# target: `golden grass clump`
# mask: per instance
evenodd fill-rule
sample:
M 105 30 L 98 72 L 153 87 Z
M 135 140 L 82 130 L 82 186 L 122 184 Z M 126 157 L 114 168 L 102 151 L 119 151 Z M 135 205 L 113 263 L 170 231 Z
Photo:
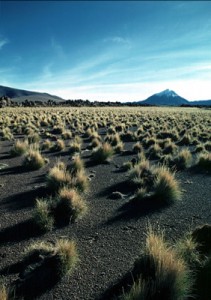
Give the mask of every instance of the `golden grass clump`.
M 55 143 L 52 147 L 51 150 L 54 151 L 61 151 L 65 149 L 65 142 L 61 139 L 57 139 Z
M 52 145 L 52 142 L 48 139 L 47 139 L 42 143 L 41 148 L 43 150 L 47 150 L 51 149 Z
M 71 185 L 71 176 L 63 162 L 57 162 L 54 167 L 52 167 L 49 171 L 47 175 L 47 186 L 51 189 L 55 191 L 57 191 L 61 188 L 66 185 Z
M 26 153 L 23 160 L 23 166 L 29 169 L 30 170 L 37 170 L 43 167 L 47 162 L 47 161 L 42 155 L 39 150 L 38 150 L 31 148 Z
M 73 138 L 72 137 L 72 132 L 69 130 L 63 130 L 63 131 L 61 135 L 62 139 L 65 140 Z
M 71 185 L 72 187 L 77 189 L 78 191 L 82 193 L 88 190 L 89 185 L 89 181 L 87 176 L 84 170 L 83 169 L 79 171 L 73 176 L 72 177 L 72 185 Z
M 79 193 L 74 189 L 69 188 L 67 187 L 63 187 L 59 192 L 57 196 L 57 202 L 55 208 L 55 212 L 54 212 L 56 220 L 61 223 L 67 224 L 70 222 L 74 222 L 85 214 L 87 210 L 87 206 L 86 204 Z
M 51 208 L 51 204 L 50 200 L 46 201 L 45 199 L 36 199 L 36 203 L 34 211 L 34 218 L 33 218 L 36 225 L 41 232 L 45 232 L 50 231 L 53 229 L 54 220 L 52 214 Z
M 40 137 L 38 133 L 33 133 L 29 135 L 28 134 L 27 140 L 28 138 L 28 143 L 30 144 L 39 143 L 40 139 Z
M 8 292 L 6 286 L 2 283 L 0 283 L 0 300 L 9 300 L 9 297 Z
M 113 157 L 114 151 L 112 147 L 109 143 L 104 143 L 99 147 L 93 150 L 92 155 L 92 159 L 97 163 L 103 163 L 107 161 Z
M 163 299 L 174 300 L 185 300 L 190 295 L 192 286 L 192 279 L 191 274 L 184 260 L 177 256 L 177 254 L 172 247 L 165 242 L 162 234 L 157 235 L 150 230 L 147 236 L 146 245 L 145 249 L 140 258 L 135 263 L 133 271 L 133 274 L 135 281 L 130 291 L 122 296 L 121 300 L 136 300 L 140 299 L 149 300 Z
M 69 146 L 69 150 L 71 154 L 73 154 L 77 152 L 79 153 L 81 150 L 81 143 L 76 140 L 75 140 L 71 142 Z
M 21 141 L 20 140 L 16 140 L 10 152 L 12 156 L 20 156 L 27 152 L 27 151 L 29 147 L 28 141 L 27 140 Z
M 181 169 L 185 169 L 191 166 L 192 162 L 192 155 L 189 149 L 182 149 L 173 160 L 173 162 L 171 162 L 177 166 L 177 168 Z
M 38 256 L 42 255 L 43 258 L 41 262 L 38 266 L 39 268 L 45 265 L 45 261 L 48 260 L 49 264 L 51 264 L 51 270 L 56 278 L 60 279 L 65 275 L 71 273 L 78 263 L 79 259 L 77 248 L 75 242 L 67 239 L 59 239 L 53 244 L 49 242 L 45 242 L 35 243 L 29 246 L 25 253 L 24 261 L 29 261 L 34 255 Z M 32 267 L 31 272 L 31 276 L 33 276 L 34 269 Z M 44 272 L 44 267 L 43 270 Z
M 162 167 L 156 168 L 155 173 L 154 190 L 154 194 L 158 199 L 159 200 L 166 204 L 170 204 L 176 201 L 181 199 L 181 190 L 177 180 L 175 178 L 174 173 L 173 173 L 167 168 L 163 166 Z
M 76 266 L 79 260 L 78 252 L 76 247 L 76 243 L 74 241 L 70 241 L 66 239 L 58 239 L 55 246 L 56 254 L 58 256 L 59 260 L 58 272 L 61 277 L 67 274 L 70 274 Z
M 80 155 L 75 155 L 72 159 L 70 166 L 67 168 L 70 170 L 71 174 L 75 174 L 80 171 L 84 170 L 84 162 L 81 158 Z
M 151 168 L 149 160 L 144 159 L 134 165 L 134 167 L 129 170 L 129 182 L 137 186 L 143 187 L 147 187 L 150 184 L 152 184 L 152 168 Z

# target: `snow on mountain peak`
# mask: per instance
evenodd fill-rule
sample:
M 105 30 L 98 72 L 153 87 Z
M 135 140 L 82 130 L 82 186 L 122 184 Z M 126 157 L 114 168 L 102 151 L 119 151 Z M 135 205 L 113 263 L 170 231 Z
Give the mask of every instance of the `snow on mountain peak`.
M 161 97 L 165 96 L 170 97 L 178 97 L 178 96 L 174 91 L 167 89 L 161 92 L 156 94 L 157 96 Z

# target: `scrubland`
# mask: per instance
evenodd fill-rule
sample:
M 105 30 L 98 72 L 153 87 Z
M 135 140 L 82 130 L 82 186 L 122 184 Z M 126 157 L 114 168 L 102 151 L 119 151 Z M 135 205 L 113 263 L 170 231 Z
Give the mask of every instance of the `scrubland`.
M 126 108 L 58 108 L 46 108 L 1 108 L 0 121 L 0 249 L 0 299 L 99 299 L 103 300 L 116 299 L 132 300 L 141 299 L 211 299 L 211 291 L 209 282 L 211 273 L 211 134 L 211 110 L 195 108 Z

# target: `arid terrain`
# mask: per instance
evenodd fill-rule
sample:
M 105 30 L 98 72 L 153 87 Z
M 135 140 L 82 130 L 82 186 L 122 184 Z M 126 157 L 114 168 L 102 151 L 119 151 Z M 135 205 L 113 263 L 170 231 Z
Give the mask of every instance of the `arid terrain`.
M 195 108 L 138 108 L 49 108 L 2 108 L 0 112 L 0 271 L 4 287 L 16 290 L 10 297 L 21 299 L 69 299 L 73 300 L 110 299 L 115 295 L 110 289 L 132 270 L 134 262 L 140 255 L 145 247 L 147 233 L 150 226 L 155 233 L 163 232 L 166 241 L 174 245 L 188 233 L 192 232 L 196 227 L 211 223 L 211 165 L 211 110 Z M 53 266 L 46 266 L 42 270 L 40 260 L 30 268 L 30 263 L 27 270 L 23 260 L 26 250 L 32 243 L 47 242 L 53 245 L 60 239 L 75 241 L 79 259 L 70 274 L 65 274 L 57 280 L 49 280 L 55 271 Z M 71 212 L 66 221 L 61 220 L 58 203 L 62 188 L 69 188 L 77 191 L 83 202 L 78 211 L 78 215 Z M 38 221 L 38 208 L 37 199 L 44 201 L 46 205 L 45 221 Z M 64 180 L 51 171 L 54 167 L 72 178 Z M 38 157 L 37 152 L 43 157 L 43 162 L 37 164 Z M 202 299 L 193 288 L 191 292 L 198 299 Z M 209 290 L 203 299 L 210 299 Z M 80 159 L 79 164 L 74 166 L 75 159 Z M 46 261 L 45 255 L 40 254 L 41 260 Z M 160 183 L 166 180 L 164 186 Z M 49 276 L 45 278 L 47 271 Z

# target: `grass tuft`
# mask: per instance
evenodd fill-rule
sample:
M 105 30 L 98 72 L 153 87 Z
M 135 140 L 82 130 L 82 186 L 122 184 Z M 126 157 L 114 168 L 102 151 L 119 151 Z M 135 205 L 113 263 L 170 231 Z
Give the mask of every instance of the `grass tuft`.
M 27 152 L 29 145 L 27 140 L 22 141 L 18 140 L 16 141 L 15 141 L 14 145 L 10 152 L 12 156 L 20 156 Z
M 57 257 L 58 255 L 59 261 L 58 270 L 59 274 L 61 277 L 67 274 L 70 274 L 73 270 L 77 264 L 79 260 L 79 258 L 75 242 L 74 241 L 70 241 L 66 239 L 62 239 L 58 240 L 55 246 L 56 252 Z
M 92 158 L 94 162 L 99 163 L 103 163 L 111 159 L 114 153 L 114 151 L 112 147 L 109 143 L 104 143 L 99 147 L 93 150 L 92 154 Z
M 173 248 L 167 244 L 164 240 L 163 234 L 157 235 L 150 230 L 147 236 L 146 247 L 140 258 L 135 263 L 133 271 L 135 282 L 130 291 L 120 299 L 125 300 L 135 300 L 142 299 L 147 300 L 166 299 L 171 300 L 186 299 L 190 295 L 192 284 L 192 279 L 188 268 L 183 260 L 179 258 Z
M 79 194 L 78 194 L 76 190 L 67 188 L 66 186 L 59 191 L 57 198 L 57 202 L 55 208 L 55 219 L 61 223 L 65 223 L 66 224 L 70 222 L 74 222 L 78 219 L 82 217 L 87 210 L 87 208 L 86 204 Z
M 162 167 L 156 169 L 156 175 L 154 185 L 154 193 L 157 198 L 163 202 L 161 203 L 170 204 L 181 199 L 181 190 L 177 181 L 175 178 L 174 173 L 173 173 L 168 169 L 166 167 L 162 166 Z
M 41 154 L 39 151 L 40 150 L 35 150 L 31 148 L 25 155 L 24 158 L 23 162 L 23 166 L 29 169 L 30 170 L 37 170 L 41 168 L 45 165 L 47 161 L 45 159 Z
M 200 155 L 199 153 L 197 166 L 202 169 L 206 170 L 210 172 L 211 170 L 211 153 L 201 153 Z
M 43 199 L 37 199 L 36 202 L 36 204 L 34 212 L 34 221 L 39 230 L 43 232 L 51 231 L 53 227 L 54 221 L 54 220 L 51 214 L 50 204 L 49 201 L 47 201 Z

